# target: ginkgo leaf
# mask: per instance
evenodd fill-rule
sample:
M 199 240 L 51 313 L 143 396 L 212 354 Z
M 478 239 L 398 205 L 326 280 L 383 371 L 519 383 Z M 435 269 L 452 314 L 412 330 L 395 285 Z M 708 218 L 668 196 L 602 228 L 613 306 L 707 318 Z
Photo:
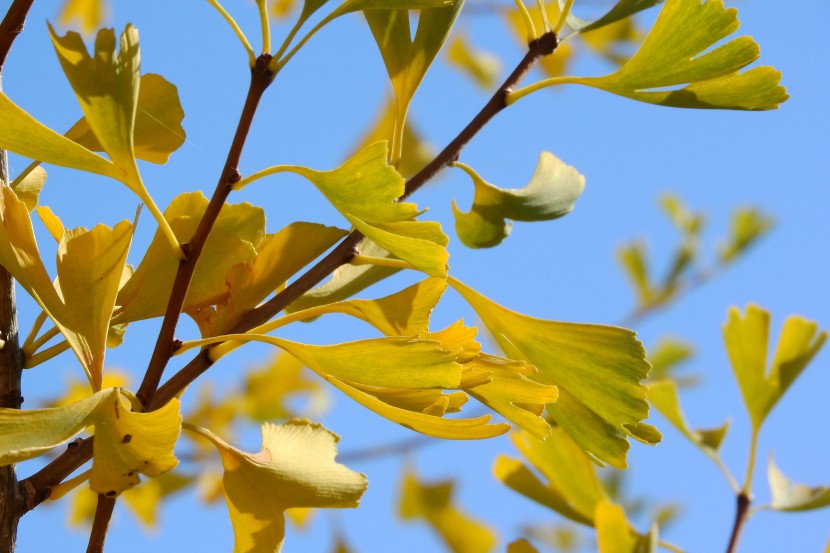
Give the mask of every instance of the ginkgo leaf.
M 718 255 L 720 262 L 725 264 L 734 261 L 774 227 L 775 222 L 772 218 L 756 209 L 752 208 L 737 208 L 731 215 L 730 234 L 727 241 L 718 248 Z
M 445 7 L 455 3 L 459 0 L 346 0 L 326 19 L 332 19 L 341 15 L 359 11 L 378 10 L 418 9 L 422 10 Z
M 649 383 L 648 399 L 650 404 L 656 409 L 679 431 L 706 454 L 710 456 L 717 456 L 721 444 L 730 426 L 729 420 L 719 427 L 711 429 L 691 429 L 686 420 L 680 406 L 677 385 L 672 379 L 664 379 Z
M 59 13 L 58 19 L 61 25 L 67 25 L 77 22 L 80 26 L 83 33 L 88 34 L 98 28 L 106 17 L 106 4 L 105 0 L 65 0 Z
M 420 213 L 415 204 L 396 201 L 404 193 L 405 181 L 388 162 L 388 150 L 385 142 L 378 142 L 370 145 L 356 154 L 339 167 L 330 171 L 318 171 L 298 166 L 277 166 L 264 171 L 270 174 L 281 172 L 293 172 L 305 177 L 315 185 L 335 208 L 358 230 L 375 243 L 401 259 L 432 276 L 446 276 L 448 255 L 446 248 L 448 240 L 437 222 L 421 222 L 413 219 Z M 247 184 L 244 180 L 239 182 L 243 186 Z
M 578 26 L 575 30 L 583 33 L 601 28 L 624 19 L 626 19 L 639 12 L 652 7 L 662 2 L 664 0 L 619 0 L 609 11 L 598 19 L 587 25 L 583 26 Z
M 446 56 L 447 61 L 471 77 L 476 84 L 486 89 L 490 89 L 495 86 L 502 67 L 499 58 L 490 53 L 474 49 L 470 44 L 468 37 L 462 34 L 454 36 L 447 47 Z
M 830 486 L 809 486 L 793 482 L 787 478 L 776 465 L 771 455 L 768 464 L 768 478 L 771 494 L 771 508 L 780 511 L 787 511 L 792 512 L 818 509 L 830 506 Z
M 650 374 L 650 380 L 657 381 L 667 378 L 674 380 L 679 386 L 696 384 L 696 376 L 679 377 L 675 376 L 678 367 L 692 358 L 694 354 L 694 347 L 687 342 L 675 338 L 667 337 L 659 340 L 657 344 L 648 349 L 648 360 L 652 367 Z
M 640 535 L 632 529 L 621 506 L 608 502 L 601 502 L 597 504 L 595 517 L 598 549 L 598 553 L 657 553 L 657 532 L 656 528 L 646 535 Z
M 349 300 L 322 305 L 310 312 L 316 315 L 327 313 L 343 313 L 362 320 L 372 325 L 387 336 L 417 336 L 428 332 L 429 317 L 446 288 L 446 279 L 434 277 L 428 278 L 405 289 L 377 300 Z
M 754 428 L 759 429 L 765 418 L 790 386 L 798 377 L 822 347 L 828 336 L 827 331 L 819 331 L 817 323 L 795 316 L 790 317 L 784 322 L 770 369 L 767 371 L 767 358 L 770 317 L 769 311 L 749 304 L 743 317 L 737 308 L 731 308 L 723 331 L 725 344 L 733 370 Z
M 90 230 L 81 228 L 66 232 L 59 220 L 53 216 L 53 231 L 61 236 L 57 256 L 57 278 L 54 284 L 46 271 L 38 250 L 28 209 L 24 203 L 17 199 L 10 188 L 3 186 L 0 195 L 0 239 L 0 262 L 20 283 L 50 317 L 65 337 L 84 368 L 94 390 L 100 389 L 108 333 L 116 296 L 132 238 L 133 226 L 127 221 L 122 221 L 113 228 L 101 224 Z
M 419 481 L 412 471 L 406 470 L 403 476 L 399 506 L 400 515 L 405 520 L 422 519 L 434 529 L 453 553 L 486 553 L 494 549 L 497 541 L 495 533 L 487 526 L 475 520 L 460 509 L 453 501 L 454 485 L 452 481 L 439 482 L 427 484 Z
M 12 188 L 17 196 L 27 207 L 31 211 L 37 206 L 39 195 L 45 183 L 47 175 L 46 171 L 40 167 L 36 167 L 17 183 L 12 183 Z
M 475 310 L 508 358 L 527 361 L 539 370 L 534 380 L 559 387 L 559 397 L 556 403 L 548 406 L 548 413 L 581 447 L 598 460 L 619 468 L 625 467 L 626 452 L 629 446 L 626 435 L 648 443 L 656 443 L 661 438 L 655 428 L 640 422 L 648 416 L 648 405 L 645 400 L 646 387 L 640 382 L 647 377 L 649 368 L 642 345 L 632 331 L 618 327 L 557 322 L 537 319 L 508 310 L 486 298 L 455 279 L 450 278 L 449 282 Z
M 336 269 L 329 280 L 307 292 L 288 306 L 285 310 L 290 313 L 344 300 L 401 270 L 397 268 L 369 264 L 361 265 L 344 264 Z M 360 246 L 361 254 L 372 257 L 387 258 L 392 257 L 391 254 L 370 240 L 363 240 Z
M 770 67 L 757 67 L 742 73 L 738 72 L 759 57 L 759 46 L 749 37 L 739 37 L 713 49 L 716 43 L 738 30 L 737 9 L 724 7 L 723 0 L 667 0 L 651 30 L 638 51 L 617 72 L 601 77 L 557 77 L 545 80 L 518 91 L 507 102 L 511 102 L 539 88 L 566 83 L 586 85 L 643 102 L 675 107 L 717 109 L 759 110 L 773 109 L 788 98 L 785 89 L 779 85 L 781 73 Z
M 177 88 L 158 74 L 145 74 L 140 77 L 133 134 L 135 158 L 161 164 L 166 163 L 170 155 L 182 145 L 185 139 L 185 132 L 181 125 L 184 115 L 178 96 Z M 77 142 L 92 151 L 106 151 L 84 116 L 66 132 L 65 136 Z
M 242 400 L 244 413 L 251 419 L 262 422 L 272 420 L 292 418 L 296 413 L 291 406 L 295 403 L 291 400 L 300 394 L 309 396 L 310 410 L 318 414 L 323 411 L 328 398 L 323 386 L 318 379 L 309 378 L 301 363 L 294 356 L 281 352 L 267 362 L 264 366 L 246 374 L 242 392 L 243 396 Z
M 66 443 L 87 427 L 94 427 L 93 463 L 90 475 L 90 485 L 93 491 L 113 497 L 139 482 L 138 474 L 158 476 L 174 468 L 178 462 L 172 452 L 179 435 L 181 422 L 179 401 L 175 398 L 159 410 L 147 413 L 133 411 L 133 405 L 120 388 L 108 388 L 78 402 L 60 407 L 30 410 L 0 409 L 0 465 L 15 463 L 38 456 L 59 445 Z
M 469 167 L 460 163 L 456 164 L 471 176 L 475 187 L 473 206 L 468 213 L 461 212 L 453 201 L 456 231 L 462 242 L 469 247 L 491 247 L 500 243 L 510 233 L 510 225 L 505 219 L 520 221 L 540 221 L 556 219 L 565 215 L 572 210 L 585 185 L 584 177 L 575 170 L 548 152 L 542 152 L 534 174 L 529 184 L 521 189 L 501 189 L 485 181 Z
M 645 244 L 641 241 L 635 241 L 625 245 L 618 250 L 618 259 L 627 276 L 633 285 L 637 294 L 638 304 L 642 306 L 650 304 L 656 293 L 650 281 L 648 269 L 648 257 Z
M 256 248 L 265 237 L 265 219 L 263 210 L 246 203 L 225 205 L 219 215 L 198 261 L 184 304 L 185 309 L 215 304 L 227 296 L 227 276 L 235 264 L 251 262 L 256 256 Z M 144 257 L 132 276 L 119 292 L 117 302 L 120 307 L 114 319 L 117 323 L 136 321 L 163 315 L 166 307 L 179 262 L 167 246 L 161 232 L 157 231 Z M 165 211 L 164 216 L 175 233 L 177 241 L 183 243 L 188 241 L 194 233 L 208 204 L 207 198 L 200 192 L 181 194 L 174 199 Z
M 470 395 L 540 440 L 546 438 L 551 432 L 550 424 L 542 417 L 546 404 L 554 403 L 559 397 L 558 389 L 554 386 L 544 385 L 531 380 L 537 372 L 536 368 L 522 361 L 516 361 L 481 353 L 474 362 L 489 373 L 491 382 L 464 389 Z
M 374 9 L 363 12 L 382 55 L 392 86 L 396 101 L 396 112 L 394 129 L 391 142 L 392 146 L 391 161 L 396 166 L 401 157 L 403 136 L 408 109 L 414 95 L 428 69 L 443 45 L 463 5 L 463 0 L 457 0 L 444 7 L 421 10 L 418 19 L 417 29 L 413 39 L 410 28 L 410 17 L 408 9 Z
M 281 551 L 285 528 L 284 513 L 286 509 L 298 507 L 333 508 L 356 508 L 368 485 L 365 476 L 335 462 L 337 436 L 320 425 L 295 419 L 279 426 L 267 423 L 262 426 L 262 450 L 252 455 L 236 449 L 208 430 L 190 425 L 185 427 L 210 440 L 219 451 L 225 471 L 223 479 L 225 495 L 234 531 L 235 543 L 234 552 L 272 553 Z
M 340 229 L 309 223 L 297 222 L 289 225 L 274 235 L 266 235 L 256 246 L 256 257 L 250 261 L 240 263 L 230 268 L 226 278 L 227 296 L 214 307 L 199 308 L 188 311 L 198 324 L 203 337 L 225 334 L 239 321 L 242 316 L 283 285 L 294 274 L 327 250 L 348 233 Z M 301 241 L 303 248 L 295 247 Z

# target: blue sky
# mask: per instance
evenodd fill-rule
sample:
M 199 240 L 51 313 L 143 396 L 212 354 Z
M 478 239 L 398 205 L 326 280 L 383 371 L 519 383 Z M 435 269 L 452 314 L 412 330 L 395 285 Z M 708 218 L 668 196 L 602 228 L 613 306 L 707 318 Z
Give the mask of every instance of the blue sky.
M 755 113 L 679 110 L 644 105 L 590 89 L 571 87 L 537 93 L 500 114 L 465 150 L 461 159 L 500 187 L 523 187 L 532 173 L 540 150 L 550 151 L 585 174 L 587 186 L 573 213 L 553 223 L 516 224 L 510 237 L 497 249 L 472 251 L 451 239 L 451 273 L 511 309 L 546 319 L 615 324 L 633 308 L 633 294 L 616 261 L 616 248 L 635 237 L 647 239 L 655 272 L 663 270 L 678 236 L 656 204 L 659 195 L 671 191 L 708 218 L 701 246 L 708 257 L 727 232 L 730 212 L 738 206 L 755 206 L 776 219 L 776 229 L 729 270 L 634 327 L 647 347 L 669 334 L 694 344 L 697 354 L 684 370 L 703 376 L 704 383 L 681 396 L 687 417 L 697 427 L 733 421 L 723 452 L 725 463 L 742 479 L 750 427 L 722 345 L 721 329 L 729 306 L 761 305 L 773 312 L 773 340 L 786 316 L 796 313 L 830 326 L 830 281 L 827 158 L 830 142 L 823 38 L 830 23 L 830 6 L 818 0 L 799 2 L 797 17 L 775 2 L 737 1 L 743 34 L 750 34 L 762 45 L 762 62 L 779 68 L 792 98 L 776 112 Z M 144 0 L 141 4 L 115 1 L 111 23 L 119 30 L 132 21 L 141 35 L 142 72 L 158 72 L 179 87 L 188 140 L 165 167 L 141 167 L 147 184 L 161 207 L 181 192 L 199 189 L 211 193 L 248 85 L 245 53 L 208 3 Z M 280 162 L 324 169 L 336 166 L 371 123 L 388 91 L 386 75 L 367 25 L 355 15 L 329 25 L 304 48 L 266 94 L 241 163 L 245 174 Z M 692 553 L 725 550 L 735 499 L 714 467 L 656 415 L 650 420 L 665 433 L 660 446 L 632 446 L 628 486 L 632 494 L 683 505 L 682 517 L 661 535 Z M 763 468 L 769 451 L 789 477 L 808 484 L 830 483 L 830 402 L 830 353 L 823 351 L 772 413 L 761 434 L 755 491 L 759 504 L 769 499 Z M 468 513 L 497 528 L 503 543 L 518 536 L 522 524 L 557 522 L 557 516 L 502 487 L 490 474 L 494 456 L 512 448 L 506 438 L 477 443 L 443 442 L 418 450 L 407 460 L 424 478 L 455 478 L 459 503 Z M 331 525 L 341 528 L 356 552 L 441 551 L 440 544 L 423 525 L 398 523 L 394 515 L 402 459 L 396 457 L 352 464 L 368 475 L 371 487 L 358 511 L 321 513 L 308 531 L 288 537 L 286 551 L 327 551 Z M 44 20 L 55 20 L 57 2 L 35 2 L 26 30 L 15 45 L 3 74 L 4 91 L 13 99 L 54 129 L 68 128 L 80 114 L 52 50 Z M 118 509 L 108 543 L 111 550 L 230 551 L 233 538 L 224 505 L 204 509 L 188 491 L 165 506 L 159 531 L 146 536 L 126 512 Z M 447 143 L 485 103 L 489 95 L 441 63 L 432 68 L 413 103 L 412 116 L 422 135 L 437 148 Z M 137 199 L 111 182 L 54 168 L 42 197 L 71 227 L 131 218 Z M 830 510 L 804 514 L 758 513 L 745 528 L 741 552 L 821 551 L 829 539 Z M 307 182 L 286 178 L 261 182 L 232 198 L 266 207 L 269 233 L 296 219 L 344 225 Z M 333 407 L 321 420 L 341 437 L 341 453 L 413 435 L 333 393 Z M 20 530 L 19 551 L 81 550 L 87 541 L 84 532 L 65 530 L 65 510 L 55 506 L 25 516 Z M 469 206 L 472 188 L 461 172 L 447 172 L 412 198 L 452 234 L 451 198 Z M 499 17 L 483 14 L 460 23 L 476 46 L 498 53 L 507 71 L 523 54 Z M 130 371 L 139 381 L 158 323 L 131 327 L 126 345 L 108 353 L 108 364 Z M 78 373 L 69 356 L 24 375 L 26 403 L 57 394 L 64 374 Z M 211 375 L 220 389 L 270 352 L 253 346 L 219 364 Z M 301 331 L 323 343 L 359 337 L 338 319 Z M 476 316 L 449 294 L 435 315 L 436 328 L 462 316 L 473 325 Z M 259 42 L 253 2 L 226 2 L 254 43 Z M 150 217 L 143 217 L 130 261 L 137 262 L 154 229 Z M 574 71 L 599 75 L 610 68 L 585 56 Z M 22 298 L 21 329 L 27 330 L 35 314 Z M 240 444 L 251 451 L 259 447 L 253 432 Z M 12 175 L 26 164 L 12 157 Z

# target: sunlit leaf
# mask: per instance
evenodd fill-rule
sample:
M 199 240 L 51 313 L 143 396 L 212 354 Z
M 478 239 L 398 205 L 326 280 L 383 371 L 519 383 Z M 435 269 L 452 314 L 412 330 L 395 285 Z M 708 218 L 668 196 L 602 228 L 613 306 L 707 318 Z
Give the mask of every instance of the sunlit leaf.
M 699 213 L 695 213 L 689 210 L 678 197 L 672 194 L 666 194 L 660 197 L 660 206 L 678 230 L 687 235 L 693 236 L 699 233 L 704 223 L 705 219 L 703 215 Z
M 319 381 L 308 378 L 303 366 L 295 357 L 280 352 L 260 368 L 246 374 L 243 389 L 243 408 L 246 415 L 256 421 L 274 420 L 291 418 L 297 414 L 289 406 L 294 404 L 290 400 L 301 394 L 309 396 L 312 410 L 319 414 L 327 401 L 327 396 Z
M 529 184 L 521 189 L 501 189 L 485 181 L 477 174 L 465 166 L 459 164 L 471 177 L 475 186 L 475 193 L 472 208 L 468 213 L 461 212 L 453 201 L 456 230 L 461 241 L 469 247 L 491 247 L 500 243 L 510 233 L 510 225 L 505 219 L 520 221 L 542 221 L 555 219 L 564 216 L 572 210 L 575 202 L 584 189 L 584 177 L 575 170 L 548 152 L 543 152 L 540 156 L 535 172 Z
M 273 235 L 267 235 L 256 245 L 256 257 L 250 261 L 231 266 L 226 277 L 227 296 L 214 307 L 197 308 L 187 312 L 196 320 L 203 336 L 213 336 L 226 333 L 240 320 L 242 316 L 283 285 L 293 275 L 328 249 L 347 233 L 343 230 L 316 224 L 298 222 L 290 225 Z M 301 243 L 303 247 L 296 247 Z
M 231 446 L 210 431 L 192 426 L 187 428 L 208 439 L 217 447 L 225 470 L 223 480 L 226 499 L 235 536 L 235 551 L 251 553 L 272 553 L 281 549 L 285 530 L 284 513 L 286 509 L 298 507 L 328 507 L 341 508 L 356 507 L 368 485 L 365 476 L 335 462 L 337 436 L 320 425 L 295 419 L 279 426 L 267 423 L 262 426 L 262 449 L 257 453 L 245 453 Z
M 588 25 L 576 29 L 580 32 L 583 33 L 603 27 L 624 19 L 626 19 L 639 12 L 659 4 L 662 0 L 619 0 L 614 7 L 601 17 Z
M 640 381 L 647 377 L 649 369 L 644 350 L 632 331 L 617 327 L 540 320 L 505 309 L 453 278 L 448 281 L 476 311 L 506 355 L 513 359 L 526 361 L 540 370 L 534 380 L 559 387 L 559 400 L 548 407 L 549 414 L 586 451 L 599 460 L 620 468 L 625 466 L 626 452 L 629 446 L 626 435 L 651 444 L 659 440 L 659 433 L 652 427 L 640 422 L 648 416 L 648 405 L 645 400 L 646 388 Z
M 638 26 L 635 19 L 627 18 L 579 35 L 579 36 L 588 48 L 609 61 L 619 66 L 625 64 L 640 44 L 646 35 Z
M 11 185 L 17 197 L 27 206 L 31 212 L 37 205 L 39 195 L 45 183 L 47 174 L 45 170 L 40 167 L 36 167 L 18 183 Z
M 688 424 L 680 406 L 677 385 L 673 380 L 665 379 L 649 383 L 648 401 L 656 409 L 679 431 L 695 445 L 708 454 L 716 456 L 730 425 L 729 421 L 717 428 L 702 430 L 693 430 Z
M 184 115 L 178 96 L 177 88 L 158 74 L 145 74 L 140 77 L 134 125 L 134 153 L 136 158 L 160 164 L 166 163 L 170 155 L 182 145 L 185 139 L 185 132 L 181 125 Z M 85 118 L 82 118 L 64 135 L 93 151 L 106 151 Z
M 360 151 L 338 168 L 330 171 L 323 172 L 297 166 L 285 166 L 282 170 L 294 172 L 303 176 L 313 183 L 351 224 L 371 240 L 416 268 L 434 276 L 446 276 L 448 255 L 446 248 L 447 240 L 438 223 L 414 221 L 419 212 L 415 204 L 396 201 L 404 193 L 404 180 L 388 162 L 388 150 L 385 142 L 377 142 Z
M 822 347 L 828 336 L 827 331 L 819 331 L 818 324 L 797 316 L 791 316 L 784 322 L 770 369 L 767 371 L 767 359 L 770 313 L 759 307 L 749 304 L 743 316 L 737 308 L 731 308 L 723 331 L 727 352 L 754 428 L 758 429 L 774 406 Z
M 622 507 L 609 502 L 601 502 L 597 504 L 595 517 L 598 548 L 598 553 L 657 553 L 657 532 L 656 528 L 646 535 L 641 535 L 631 529 Z
M 637 294 L 639 305 L 647 305 L 652 299 L 655 293 L 650 282 L 647 261 L 648 258 L 644 242 L 636 241 L 621 247 L 618 251 L 618 259 L 627 276 L 633 285 Z
M 724 7 L 722 0 L 703 2 L 699 0 L 667 0 L 649 34 L 637 52 L 615 73 L 601 77 L 559 77 L 546 80 L 532 86 L 529 90 L 552 85 L 570 83 L 590 86 L 643 102 L 667 106 L 691 108 L 755 110 L 774 109 L 788 97 L 784 88 L 779 85 L 781 73 L 770 67 L 757 67 L 740 74 L 741 69 L 755 61 L 759 56 L 759 47 L 750 37 L 740 37 L 712 49 L 716 43 L 738 30 L 737 9 Z
M 240 263 L 248 263 L 256 257 L 256 248 L 264 238 L 265 218 L 262 210 L 247 203 L 225 205 L 219 215 L 198 261 L 184 304 L 185 308 L 194 308 L 214 304 L 224 299 L 228 292 L 227 279 L 232 267 Z M 170 250 L 161 232 L 157 231 L 144 257 L 132 276 L 119 292 L 117 302 L 120 307 L 115 318 L 116 322 L 129 322 L 163 315 L 166 307 L 179 262 Z M 182 194 L 176 197 L 164 213 L 179 242 L 187 242 L 195 231 L 209 201 L 199 192 Z
M 685 377 L 677 377 L 675 374 L 679 365 L 686 363 L 694 356 L 694 349 L 692 345 L 684 341 L 673 338 L 661 338 L 658 343 L 649 349 L 648 356 L 648 360 L 652 367 L 650 374 L 650 380 L 656 381 L 666 378 L 671 378 L 681 385 L 685 384 L 690 385 L 696 382 L 695 376 Z
M 787 478 L 775 464 L 771 455 L 768 464 L 768 479 L 772 498 L 771 507 L 776 510 L 783 511 L 803 511 L 823 508 L 830 505 L 830 486 L 809 486 L 793 482 Z
M 472 78 L 477 85 L 489 90 L 495 86 L 501 70 L 501 63 L 498 57 L 486 52 L 473 49 L 465 35 L 457 35 L 449 42 L 446 55 L 449 62 Z
M 549 424 L 542 416 L 546 405 L 553 403 L 558 399 L 558 389 L 554 386 L 547 386 L 531 380 L 537 372 L 536 368 L 524 362 L 511 360 L 481 353 L 475 361 L 481 368 L 488 371 L 492 380 L 488 383 L 464 389 L 473 397 L 537 438 L 543 439 L 549 435 L 551 431 Z
M 38 250 L 27 206 L 15 197 L 14 193 L 9 187 L 2 187 L 0 194 L 0 239 L 0 261 L 52 319 L 64 336 L 83 366 L 94 390 L 100 389 L 109 326 L 118 288 L 133 234 L 133 227 L 128 221 L 122 221 L 113 228 L 101 224 L 90 230 L 82 228 L 64 232 L 62 223 L 55 218 L 55 232 L 61 231 L 57 255 L 57 278 L 54 284 L 45 269 Z
M 453 502 L 454 484 L 448 481 L 426 484 L 419 481 L 413 472 L 405 471 L 403 478 L 399 508 L 400 516 L 405 520 L 422 519 L 434 529 L 453 553 L 486 553 L 494 549 L 497 541 L 495 533 L 487 526 L 475 520 L 458 508 Z
M 153 477 L 161 475 L 175 467 L 178 462 L 172 452 L 180 431 L 179 401 L 175 399 L 157 411 L 146 413 L 133 411 L 131 402 L 119 388 L 108 388 L 73 404 L 53 408 L 29 410 L 0 409 L 0 465 L 15 463 L 41 455 L 47 451 L 70 440 L 87 427 L 94 426 L 93 464 L 90 475 L 90 486 L 95 492 L 114 497 L 139 482 L 138 473 Z

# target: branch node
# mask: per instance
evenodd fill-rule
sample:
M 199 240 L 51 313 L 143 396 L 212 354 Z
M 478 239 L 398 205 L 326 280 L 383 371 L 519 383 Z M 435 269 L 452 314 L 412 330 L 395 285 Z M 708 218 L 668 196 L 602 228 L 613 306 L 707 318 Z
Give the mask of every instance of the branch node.
M 226 182 L 227 186 L 231 187 L 233 185 L 241 180 L 242 176 L 238 169 L 232 166 L 228 171 L 225 177 Z
M 543 57 L 552 54 L 559 44 L 559 40 L 555 32 L 550 31 L 529 43 L 529 50 L 537 52 L 538 56 Z

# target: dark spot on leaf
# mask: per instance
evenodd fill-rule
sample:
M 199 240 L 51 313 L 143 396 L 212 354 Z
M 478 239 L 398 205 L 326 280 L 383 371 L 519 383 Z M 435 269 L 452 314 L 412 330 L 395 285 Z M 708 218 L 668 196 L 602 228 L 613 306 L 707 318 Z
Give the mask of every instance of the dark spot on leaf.
M 123 444 L 129 444 L 132 438 L 131 434 L 125 434 L 122 439 L 121 442 Z

